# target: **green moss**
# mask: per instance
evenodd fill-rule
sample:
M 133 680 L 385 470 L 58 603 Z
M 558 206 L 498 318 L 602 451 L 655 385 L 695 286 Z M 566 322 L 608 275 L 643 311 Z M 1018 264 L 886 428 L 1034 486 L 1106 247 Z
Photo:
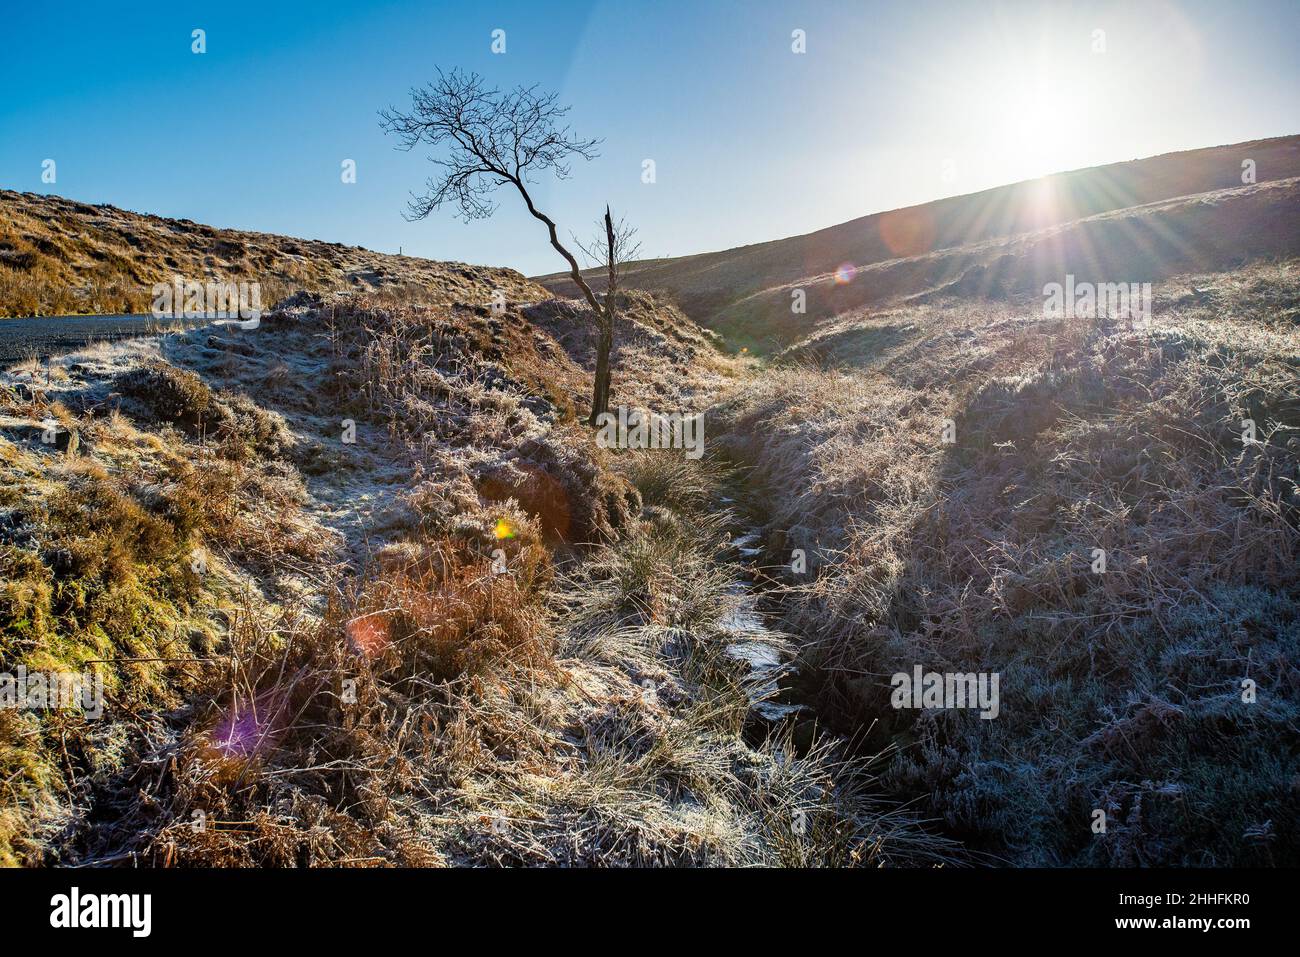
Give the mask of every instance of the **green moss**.
M 117 706 L 133 713 L 177 706 L 192 676 L 172 663 L 144 659 L 184 657 L 187 647 L 175 641 L 194 630 L 190 618 L 200 583 L 188 566 L 192 543 L 205 529 L 203 501 L 215 488 L 210 478 L 181 465 L 174 476 L 140 491 L 96 469 L 80 474 L 26 519 L 41 528 L 41 553 L 0 545 L 0 672 L 22 665 L 30 672 L 95 672 Z M 98 754 L 98 747 L 72 714 L 22 715 L 27 731 L 21 735 L 10 722 L 7 740 L 0 734 L 0 780 L 9 781 L 8 791 L 0 794 L 0 865 L 34 860 L 38 842 L 29 841 L 37 820 L 56 813 L 69 753 L 74 766 L 97 767 L 126 757 Z
M 53 592 L 53 574 L 37 556 L 10 545 L 0 545 L 0 661 L 12 660 L 23 648 L 36 645 L 48 636 L 52 629 L 51 603 Z

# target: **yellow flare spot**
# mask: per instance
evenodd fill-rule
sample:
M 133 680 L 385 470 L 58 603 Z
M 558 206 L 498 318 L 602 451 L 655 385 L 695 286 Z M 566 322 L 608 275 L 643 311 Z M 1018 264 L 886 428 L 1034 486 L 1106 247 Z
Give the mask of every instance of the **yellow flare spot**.
M 503 518 L 498 520 L 494 529 L 494 535 L 499 540 L 514 537 L 514 530 L 510 524 Z

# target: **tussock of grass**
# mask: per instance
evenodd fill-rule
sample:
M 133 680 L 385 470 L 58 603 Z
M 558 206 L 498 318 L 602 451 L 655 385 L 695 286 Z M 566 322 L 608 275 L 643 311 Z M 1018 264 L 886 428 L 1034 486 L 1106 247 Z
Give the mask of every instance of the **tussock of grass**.
M 175 425 L 191 437 L 209 438 L 228 458 L 246 458 L 255 453 L 273 457 L 281 457 L 293 445 L 281 420 L 266 412 L 245 395 L 217 394 L 195 373 L 160 361 L 122 374 L 115 382 L 116 389 L 137 404 L 140 414 L 150 421 Z
M 679 514 L 700 513 L 716 499 L 719 476 L 708 459 L 693 461 L 682 456 L 659 454 L 653 451 L 633 451 L 619 456 L 615 468 L 628 479 L 639 492 L 644 505 L 668 509 Z

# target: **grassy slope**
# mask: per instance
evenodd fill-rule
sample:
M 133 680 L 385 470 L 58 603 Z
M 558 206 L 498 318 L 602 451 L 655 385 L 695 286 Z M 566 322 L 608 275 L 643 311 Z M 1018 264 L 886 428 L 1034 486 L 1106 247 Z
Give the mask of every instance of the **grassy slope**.
M 1148 334 L 1098 320 L 1043 320 L 1040 305 L 962 297 L 843 315 L 791 348 L 717 410 L 715 432 L 766 494 L 768 559 L 789 585 L 784 628 L 802 637 L 818 669 L 821 711 L 851 727 L 874 727 L 867 748 L 901 747 L 885 778 L 904 796 L 917 798 L 969 844 L 1023 864 L 1295 864 L 1300 858 L 1300 671 L 1300 563 L 1300 261 L 1158 283 L 1154 325 Z M 920 665 L 927 670 L 1001 673 L 1001 715 L 987 722 L 970 712 L 910 712 L 890 708 L 888 675 Z M 794 548 L 808 550 L 809 574 L 790 573 Z M 1102 838 L 1090 831 L 1094 808 L 1107 811 L 1109 828 Z M 1243 444 L 1241 419 L 1256 422 L 1257 443 Z M 1092 572 L 1095 547 L 1108 553 L 1105 574 Z M 1256 703 L 1241 700 L 1245 677 L 1259 686 Z M 956 444 L 941 442 L 944 419 L 956 423 Z
M 1037 232 L 873 264 L 857 271 L 851 282 L 840 284 L 834 275 L 805 276 L 796 283 L 807 295 L 807 311 L 800 315 L 791 314 L 792 287 L 777 287 L 740 299 L 713 315 L 708 322 L 731 341 L 749 343 L 757 352 L 785 347 L 807 335 L 819 321 L 864 306 L 877 306 L 905 298 L 919 303 L 939 297 L 1041 297 L 1046 282 L 1064 283 L 1067 272 L 1079 281 L 1141 283 L 1165 280 L 1190 273 L 1232 269 L 1245 263 L 1300 255 L 1300 177 L 1253 186 L 1200 194 L 1107 213 Z
M 509 298 L 541 298 L 537 289 L 512 270 L 483 268 L 373 252 L 359 247 L 247 231 L 218 229 L 189 221 L 133 213 L 105 205 L 93 206 L 60 197 L 0 190 L 0 316 L 139 313 L 149 312 L 153 283 L 170 282 L 174 276 L 196 281 L 260 282 L 264 306 L 269 307 L 285 294 L 302 289 L 318 292 L 345 290 L 361 292 L 405 286 L 440 300 L 453 296 L 466 285 L 487 281 L 489 300 L 493 288 L 501 287 Z
M 635 264 L 627 270 L 627 284 L 670 294 L 697 320 L 724 333 L 736 345 L 763 348 L 787 345 L 806 334 L 809 321 L 847 309 L 929 289 L 959 279 L 972 265 L 987 265 L 999 256 L 1042 256 L 1052 267 L 1061 242 L 1055 226 L 1197 194 L 1241 188 L 1241 160 L 1254 159 L 1260 185 L 1300 176 L 1300 137 L 1292 136 L 1176 153 L 1071 172 L 863 217 L 809 234 L 717 252 Z M 1126 223 L 1072 233 L 1066 242 L 1094 243 L 1087 249 L 1104 254 L 1113 242 L 1124 248 L 1116 263 L 1137 269 L 1133 281 L 1152 280 L 1191 270 L 1223 267 L 1227 261 L 1188 263 L 1168 241 L 1167 221 L 1136 211 Z M 1239 228 L 1254 209 L 1206 224 L 1206 235 L 1226 243 L 1250 240 L 1252 231 Z M 845 262 L 861 268 L 890 261 L 843 287 L 834 285 L 833 272 Z M 805 317 L 790 314 L 790 288 L 808 289 L 809 309 Z M 1294 228 L 1261 238 L 1276 255 L 1287 242 L 1294 254 Z M 572 284 L 563 273 L 538 280 L 561 294 L 572 295 Z M 1133 239 L 1143 239 L 1149 261 L 1129 262 L 1127 248 Z M 1295 199 L 1289 196 L 1279 222 L 1288 227 L 1295 220 Z M 1040 240 L 1007 244 L 1007 238 L 1037 232 Z M 1030 270 L 1002 267 L 1003 272 L 1030 279 Z M 1082 265 L 1113 269 L 1115 263 L 1085 261 Z M 1187 212 L 1176 211 L 1173 218 L 1181 223 Z M 602 278 L 593 272 L 589 280 L 598 285 Z
M 669 290 L 732 343 L 776 351 L 775 361 L 713 410 L 713 431 L 761 495 L 767 562 L 785 584 L 782 627 L 799 638 L 809 667 L 804 689 L 824 717 L 863 737 L 866 751 L 897 748 L 883 775 L 897 798 L 916 800 L 967 846 L 1022 865 L 1294 865 L 1300 858 L 1300 675 L 1294 666 L 1300 641 L 1300 272 L 1300 188 L 1291 138 L 1279 142 L 1273 181 L 1242 188 L 1235 180 L 1240 158 L 1258 147 L 1204 153 L 1185 171 L 1176 156 L 1141 204 L 1002 238 L 1000 225 L 962 245 L 971 215 L 939 216 L 940 203 L 874 219 L 854 247 L 850 230 L 648 266 L 640 281 Z M 1086 281 L 1154 281 L 1156 322 L 1149 334 L 1109 322 L 1043 320 L 1041 286 L 1069 272 Z M 926 670 L 999 672 L 1003 710 L 992 722 L 967 712 L 900 712 L 889 706 L 890 674 Z M 828 274 L 838 260 L 866 264 L 847 285 Z M 905 256 L 879 248 L 886 231 L 903 238 Z M 789 310 L 794 286 L 808 292 L 807 314 Z M 1077 175 L 1095 188 L 1114 175 L 1105 169 Z M 809 554 L 809 573 L 792 572 L 794 549 Z M 1242 419 L 1255 421 L 1257 442 L 1242 443 Z M 993 215 L 1010 233 L 1035 224 Z M 947 419 L 956 422 L 956 444 L 940 440 Z M 1105 835 L 1092 833 L 1097 809 L 1108 815 Z M 1106 549 L 1107 570 L 1092 571 L 1096 548 Z M 1128 207 L 1135 194 L 1118 189 L 1114 206 Z M 1257 700 L 1243 700 L 1244 680 L 1255 683 Z

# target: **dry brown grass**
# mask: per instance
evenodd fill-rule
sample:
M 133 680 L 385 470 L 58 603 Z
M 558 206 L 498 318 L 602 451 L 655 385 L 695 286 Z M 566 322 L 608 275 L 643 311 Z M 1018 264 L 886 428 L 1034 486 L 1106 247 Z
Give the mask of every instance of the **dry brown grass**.
M 381 290 L 414 291 L 423 298 L 445 302 L 469 285 L 500 289 L 511 299 L 539 299 L 547 293 L 514 271 L 440 262 L 374 252 L 357 247 L 237 230 L 219 229 L 191 222 L 138 214 L 105 205 L 92 206 L 63 198 L 0 190 L 0 316 L 149 313 L 153 284 L 172 280 L 258 282 L 265 309 L 298 290 L 359 292 Z

